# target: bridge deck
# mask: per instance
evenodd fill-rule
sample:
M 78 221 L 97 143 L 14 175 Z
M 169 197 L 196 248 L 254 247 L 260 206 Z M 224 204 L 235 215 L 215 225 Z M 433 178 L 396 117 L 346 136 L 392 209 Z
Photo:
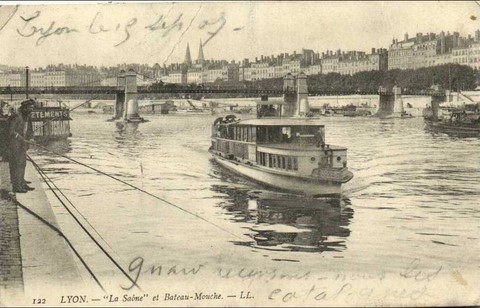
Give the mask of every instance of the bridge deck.
M 285 91 L 282 89 L 267 89 L 245 88 L 229 88 L 211 87 L 189 86 L 175 86 L 153 87 L 138 87 L 138 94 L 229 94 L 262 95 L 281 95 L 291 93 L 296 93 L 293 91 Z M 107 86 L 96 86 L 94 87 L 58 87 L 36 88 L 29 88 L 29 93 L 34 94 L 115 94 L 124 90 L 117 87 Z M 358 95 L 378 95 L 391 96 L 394 92 L 382 91 L 328 91 L 317 89 L 309 89 L 309 95 L 316 96 L 335 96 Z M 445 93 L 431 90 L 425 91 L 407 91 L 401 94 L 403 95 L 430 96 L 445 96 Z M 15 94 L 22 94 L 26 93 L 26 87 L 0 87 L 0 94 L 6 95 Z

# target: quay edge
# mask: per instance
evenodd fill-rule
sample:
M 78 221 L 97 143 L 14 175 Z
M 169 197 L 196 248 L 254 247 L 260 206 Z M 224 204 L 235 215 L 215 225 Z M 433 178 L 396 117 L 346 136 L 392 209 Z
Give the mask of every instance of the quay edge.
M 22 281 L 20 286 L 14 281 L 4 289 L 0 289 L 6 295 L 2 301 L 1 305 L 32 305 L 27 299 L 33 296 L 39 296 L 49 290 L 55 289 L 61 292 L 73 291 L 85 286 L 82 276 L 72 251 L 62 237 L 38 218 L 17 204 L 15 211 L 17 212 L 17 219 L 12 219 L 7 223 L 13 228 L 17 225 L 18 231 L 16 240 L 19 245 L 18 255 L 5 255 L 10 252 L 1 250 L 0 260 L 16 257 L 21 265 L 20 269 L 22 276 Z M 14 195 L 4 189 L 4 193 L 0 200 L 1 205 L 6 202 L 10 202 L 14 206 L 17 202 L 49 223 L 59 229 L 57 218 L 39 179 L 30 162 L 27 162 L 26 179 L 33 183 L 28 184 L 36 189 L 25 194 L 18 194 Z M 8 163 L 1 162 L 0 179 L 1 187 L 6 187 L 9 182 Z

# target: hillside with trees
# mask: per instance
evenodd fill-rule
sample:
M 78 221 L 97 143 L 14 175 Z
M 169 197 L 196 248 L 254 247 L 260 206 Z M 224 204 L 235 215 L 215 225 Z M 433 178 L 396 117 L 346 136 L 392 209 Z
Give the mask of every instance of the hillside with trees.
M 439 66 L 405 70 L 396 69 L 385 71 L 369 71 L 359 72 L 353 75 L 342 75 L 338 73 L 333 73 L 313 75 L 308 75 L 307 80 L 309 91 L 341 92 L 357 92 L 377 93 L 381 86 L 390 89 L 395 85 L 410 92 L 418 92 L 429 89 L 434 85 L 439 85 L 446 90 L 450 88 L 454 91 L 462 90 L 463 91 L 474 90 L 479 82 L 478 71 L 468 66 L 455 64 L 448 64 Z M 249 89 L 258 89 L 279 90 L 283 90 L 283 78 L 274 78 L 251 81 L 222 81 L 218 80 L 213 83 L 207 83 L 200 85 L 188 85 L 193 89 L 245 89 L 247 93 Z M 259 96 L 254 93 L 249 94 L 237 93 L 208 93 L 200 95 L 206 98 L 214 98 L 243 97 L 247 96 L 254 97 Z M 152 89 L 167 87 L 182 87 L 182 85 L 176 84 L 165 84 L 161 82 L 148 86 Z M 179 96 L 180 94 L 165 94 L 161 97 L 170 97 Z
M 353 75 L 341 75 L 337 73 L 333 73 L 308 76 L 308 84 L 309 88 L 317 90 L 334 91 L 362 91 L 371 92 L 378 91 L 379 87 L 383 86 L 388 89 L 396 85 L 412 91 L 419 91 L 428 89 L 433 85 L 440 85 L 445 89 L 449 89 L 451 84 L 451 90 L 474 90 L 477 82 L 477 71 L 468 66 L 455 64 L 449 64 L 440 66 L 421 68 L 414 70 L 403 70 L 397 69 L 385 71 L 370 71 L 360 72 Z
M 440 65 L 440 66 L 403 70 L 397 69 L 385 71 L 369 71 L 359 72 L 353 75 L 342 75 L 338 73 L 333 73 L 313 75 L 308 75 L 307 80 L 309 89 L 314 89 L 318 91 L 376 92 L 382 86 L 388 89 L 396 85 L 411 91 L 419 91 L 428 89 L 433 85 L 441 85 L 444 89 L 461 90 L 474 90 L 477 85 L 478 71 L 475 70 L 468 66 L 455 64 Z M 236 82 L 227 82 L 217 81 L 212 85 L 220 87 L 226 87 L 266 89 L 282 89 L 283 85 L 283 78 L 273 78 L 254 81 Z

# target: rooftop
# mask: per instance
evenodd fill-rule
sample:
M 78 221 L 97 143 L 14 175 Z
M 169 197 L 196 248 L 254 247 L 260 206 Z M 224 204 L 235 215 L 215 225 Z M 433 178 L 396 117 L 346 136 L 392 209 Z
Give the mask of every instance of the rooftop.
M 259 119 L 254 119 L 242 120 L 238 122 L 234 122 L 230 124 L 256 126 L 319 126 L 323 127 L 325 125 L 321 121 L 317 119 L 297 118 L 263 118 Z

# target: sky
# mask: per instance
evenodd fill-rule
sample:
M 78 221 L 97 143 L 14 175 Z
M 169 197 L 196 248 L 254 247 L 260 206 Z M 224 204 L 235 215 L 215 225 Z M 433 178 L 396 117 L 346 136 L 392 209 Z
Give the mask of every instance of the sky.
M 203 43 L 205 58 L 233 60 L 252 59 L 261 55 L 276 55 L 284 52 L 291 53 L 306 48 L 321 52 L 327 50 L 357 50 L 370 52 L 371 48 L 388 48 L 394 38 L 403 39 L 405 32 L 412 37 L 417 33 L 456 31 L 465 36 L 480 28 L 480 5 L 473 1 L 459 2 L 432 1 L 428 2 L 357 1 L 353 2 L 273 2 L 182 2 L 132 3 L 43 4 L 28 2 L 17 6 L 9 3 L 0 7 L 0 64 L 36 67 L 59 63 L 107 66 L 123 63 L 164 64 L 183 61 L 187 44 L 189 44 L 193 60 L 197 58 L 200 39 Z

